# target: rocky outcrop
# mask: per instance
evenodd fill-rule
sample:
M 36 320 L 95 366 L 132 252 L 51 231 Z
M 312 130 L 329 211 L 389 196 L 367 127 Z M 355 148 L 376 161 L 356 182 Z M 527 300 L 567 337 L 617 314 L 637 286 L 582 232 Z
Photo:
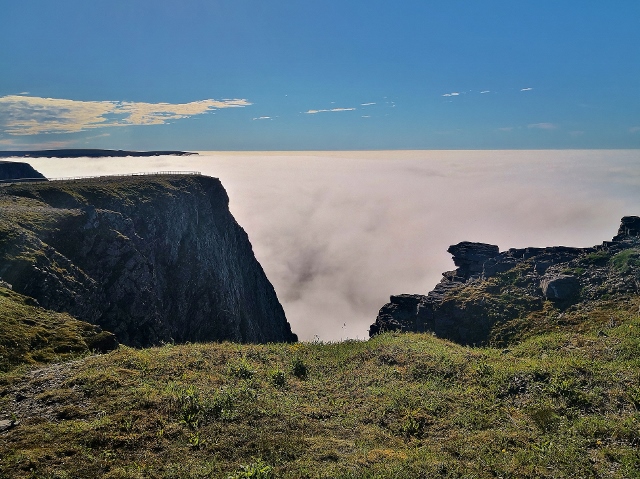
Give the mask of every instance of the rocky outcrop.
M 0 207 L 4 211 L 0 223 L 0 277 L 10 283 L 15 291 L 34 297 L 44 308 L 65 312 L 115 333 L 119 341 L 128 345 L 143 346 L 168 342 L 204 341 L 277 342 L 296 340 L 274 290 L 254 256 L 248 237 L 229 212 L 227 194 L 218 179 L 202 176 L 177 175 L 90 179 L 72 182 L 55 182 L 6 186 L 0 193 Z
M 614 242 L 624 241 L 626 239 L 630 237 L 635 237 L 640 236 L 640 217 L 634 216 L 626 216 L 622 218 L 618 233 L 613 239 Z
M 560 311 L 591 300 L 618 294 L 637 294 L 640 283 L 640 216 L 623 217 L 618 233 L 613 240 L 590 248 L 557 247 L 512 249 L 500 253 L 497 246 L 481 243 L 463 242 L 448 248 L 458 269 L 444 273 L 441 282 L 428 294 L 405 294 L 391 296 L 390 301 L 381 308 L 375 322 L 370 328 L 370 336 L 386 331 L 430 331 L 439 336 L 464 344 L 500 343 L 511 321 L 527 322 L 546 311 Z
M 499 250 L 498 246 L 488 244 L 469 242 L 463 242 L 450 246 L 447 251 L 452 254 L 454 263 L 458 268 L 455 275 L 465 280 L 475 275 L 483 273 L 484 269 L 484 263 L 488 260 L 494 258 L 499 254 Z
M 5 182 L 18 182 L 38 180 L 47 180 L 44 176 L 27 163 L 6 161 L 0 161 L 0 183 Z

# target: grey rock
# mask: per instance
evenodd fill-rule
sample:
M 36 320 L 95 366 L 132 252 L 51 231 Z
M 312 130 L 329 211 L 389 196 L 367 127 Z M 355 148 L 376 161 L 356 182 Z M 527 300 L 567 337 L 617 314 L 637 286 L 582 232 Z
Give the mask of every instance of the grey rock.
M 470 242 L 465 241 L 449 247 L 447 251 L 452 254 L 454 263 L 458 268 L 457 275 L 466 279 L 474 275 L 481 274 L 484 270 L 484 263 L 488 260 L 495 257 L 499 254 L 499 250 L 498 246 L 489 244 Z
M 0 420 L 0 432 L 3 432 L 18 426 L 20 423 L 20 421 L 11 419 L 12 420 Z
M 569 299 L 578 293 L 580 286 L 580 282 L 575 276 L 569 275 L 552 275 L 543 277 L 540 284 L 544 298 L 551 300 L 564 300 Z

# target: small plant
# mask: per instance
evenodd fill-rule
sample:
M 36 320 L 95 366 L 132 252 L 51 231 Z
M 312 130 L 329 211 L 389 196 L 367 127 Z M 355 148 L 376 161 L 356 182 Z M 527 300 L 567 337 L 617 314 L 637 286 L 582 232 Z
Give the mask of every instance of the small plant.
M 425 429 L 429 422 L 427 417 L 419 411 L 411 411 L 406 414 L 400 426 L 400 430 L 403 435 L 407 437 L 421 437 L 424 433 Z
M 543 406 L 537 407 L 530 410 L 529 415 L 536 425 L 542 430 L 547 432 L 556 430 L 558 427 L 562 418 L 557 414 L 554 408 L 544 404 Z
M 304 362 L 300 357 L 293 358 L 292 364 L 291 371 L 292 369 L 292 374 L 298 378 L 303 380 L 307 378 L 308 372 L 308 368 Z
M 232 375 L 237 377 L 241 379 L 251 379 L 255 375 L 255 371 L 251 368 L 247 361 L 243 359 L 237 366 L 232 366 L 230 369 Z
M 212 417 L 216 419 L 220 419 L 230 415 L 233 408 L 233 397 L 226 391 L 221 391 L 220 393 L 216 394 L 207 406 L 207 415 Z
M 269 377 L 273 385 L 277 387 L 281 388 L 285 387 L 286 383 L 286 377 L 285 372 L 279 369 L 275 369 L 277 370 L 274 370 L 269 373 Z
M 189 444 L 194 448 L 199 448 L 202 442 L 201 441 L 199 430 L 189 435 Z
M 168 387 L 172 393 L 170 401 L 170 409 L 175 410 L 181 423 L 186 424 L 189 428 L 194 429 L 198 427 L 200 422 L 202 412 L 204 408 L 198 391 L 194 386 L 182 387 L 177 387 L 172 384 Z
M 240 467 L 240 471 L 228 476 L 228 479 L 273 479 L 273 467 L 267 464 L 260 459 L 257 460 L 257 461 L 249 465 L 244 465 Z
M 478 376 L 481 377 L 489 377 L 493 375 L 494 371 L 493 367 L 485 362 L 481 362 L 475 367 L 475 371 Z

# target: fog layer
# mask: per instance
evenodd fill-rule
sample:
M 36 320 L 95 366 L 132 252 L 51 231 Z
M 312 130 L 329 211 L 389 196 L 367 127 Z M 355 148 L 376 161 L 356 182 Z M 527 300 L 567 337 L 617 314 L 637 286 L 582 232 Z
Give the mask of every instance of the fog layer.
M 197 170 L 220 179 L 229 193 L 231 212 L 249 234 L 256 256 L 276 289 L 293 329 L 303 341 L 318 338 L 325 341 L 367 337 L 368 328 L 391 293 L 427 293 L 440 279 L 441 273 L 454 268 L 446 247 L 464 240 L 497 243 L 501 250 L 513 247 L 562 245 L 590 247 L 614 236 L 622 215 L 640 215 L 640 150 L 544 151 L 435 151 L 203 153 L 196 157 L 111 158 L 99 159 L 28 159 L 29 163 L 48 177 L 172 170 Z

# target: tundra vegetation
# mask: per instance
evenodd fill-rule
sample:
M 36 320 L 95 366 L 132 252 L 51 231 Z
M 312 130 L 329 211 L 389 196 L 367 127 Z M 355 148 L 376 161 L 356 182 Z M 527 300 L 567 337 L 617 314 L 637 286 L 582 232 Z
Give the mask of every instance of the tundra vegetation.
M 244 345 L 232 343 L 183 344 L 140 349 L 123 346 L 106 354 L 92 354 L 81 322 L 31 306 L 28 299 L 3 288 L 0 298 L 0 318 L 12 317 L 21 309 L 21 328 L 13 338 L 3 329 L 0 418 L 20 422 L 0 433 L 0 478 L 327 478 L 406 478 L 429 477 L 464 478 L 640 477 L 640 300 L 634 295 L 621 295 L 562 313 L 550 302 L 538 316 L 544 326 L 499 347 L 466 347 L 423 333 L 385 333 L 363 342 Z M 628 265 L 632 258 L 622 258 L 621 267 Z M 29 338 L 29 352 L 21 338 Z
M 581 288 L 565 299 L 553 301 L 539 294 L 535 265 L 527 261 L 482 281 L 468 281 L 449 291 L 443 305 L 465 312 L 465 322 L 487 324 L 483 342 L 458 344 L 428 333 L 384 332 L 366 341 L 247 344 L 227 342 L 167 344 L 146 348 L 118 346 L 112 333 L 67 314 L 42 308 L 40 303 L 0 282 L 0 479 L 127 478 L 399 478 L 640 478 L 640 299 L 638 295 L 640 250 L 636 240 L 615 249 L 595 250 L 558 265 L 558 274 L 578 277 Z M 91 213 L 77 207 L 107 198 L 127 207 L 191 194 L 180 189 L 193 180 L 160 178 L 151 182 L 138 180 L 5 187 L 0 199 L 0 267 L 39 264 L 49 280 L 74 287 L 77 278 L 51 249 L 54 238 L 66 238 L 65 226 Z

